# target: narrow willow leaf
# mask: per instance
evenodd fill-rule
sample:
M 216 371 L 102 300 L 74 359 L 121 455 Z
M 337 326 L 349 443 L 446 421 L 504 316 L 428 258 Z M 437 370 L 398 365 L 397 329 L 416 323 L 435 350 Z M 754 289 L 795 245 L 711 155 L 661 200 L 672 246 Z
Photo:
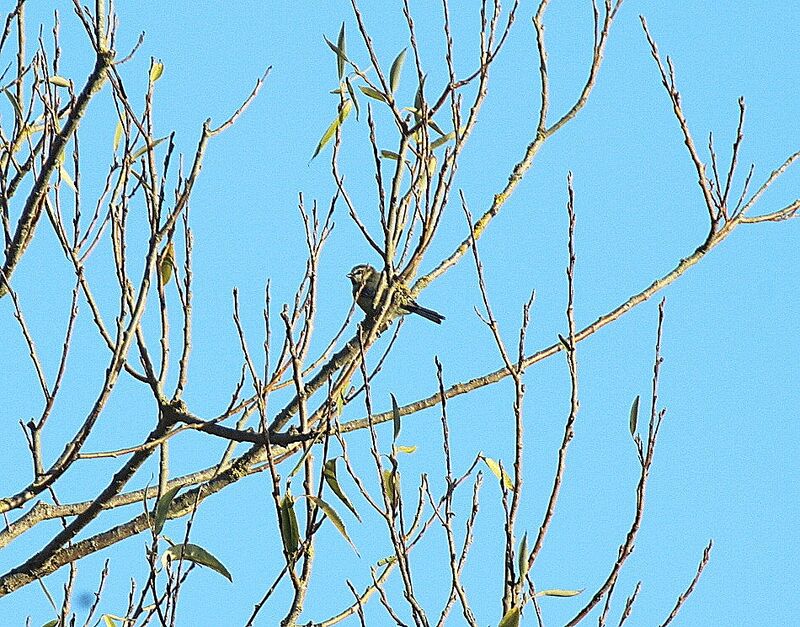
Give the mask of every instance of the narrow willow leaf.
M 520 624 L 520 609 L 517 607 L 512 607 L 503 617 L 499 623 L 498 627 L 518 627 Z
M 523 536 L 518 551 L 518 561 L 519 581 L 523 582 L 528 571 L 528 558 L 527 535 L 527 531 Z
M 424 99 L 424 87 L 426 75 L 423 75 L 419 85 L 415 96 L 414 107 L 415 110 L 414 115 L 416 120 L 419 121 L 421 118 L 421 113 L 423 109 Z
M 42 625 L 42 627 L 55 627 L 58 625 L 59 621 L 58 619 L 54 619 L 54 620 L 49 621 Z
M 305 450 L 303 454 L 299 459 L 297 463 L 290 473 L 288 474 L 287 479 L 291 480 L 304 466 L 305 461 L 310 454 L 313 448 L 312 446 L 308 446 Z M 317 434 L 311 443 L 314 444 L 322 437 L 321 434 Z
M 336 118 L 330 125 L 320 140 L 311 159 L 313 160 L 335 135 L 337 129 L 338 129 L 348 116 L 352 108 L 352 101 L 348 99 L 344 103 Z
M 116 620 L 125 620 L 111 615 L 105 614 L 101 616 L 101 617 L 106 627 L 117 627 L 117 623 Z
M 168 560 L 179 560 L 181 559 L 195 563 L 199 565 L 208 567 L 222 575 L 230 581 L 233 581 L 231 574 L 221 562 L 209 552 L 203 548 L 194 544 L 186 543 L 172 546 L 165 551 L 161 558 L 162 564 L 166 565 Z
M 374 89 L 368 86 L 359 85 L 359 88 L 366 96 L 385 103 L 387 100 L 386 96 L 381 92 Z
M 343 521 L 334 509 L 322 499 L 311 495 L 306 495 L 307 500 L 308 499 L 322 510 L 331 522 L 350 545 L 360 558 L 360 554 L 348 535 Z
M 504 486 L 509 490 L 513 490 L 513 483 L 511 479 L 505 471 L 501 469 L 500 465 L 493 459 L 482 455 L 483 460 L 492 473 L 499 479 L 502 479 Z
M 397 446 L 395 447 L 394 447 L 396 452 L 398 452 L 407 454 L 411 454 L 417 451 L 417 446 Z
M 398 161 L 400 158 L 399 154 L 395 152 L 387 150 L 381 150 L 381 157 L 387 159 Z
M 393 442 L 396 440 L 400 432 L 401 426 L 401 418 L 399 408 L 394 394 L 390 394 L 392 403 L 393 434 Z
M 166 491 L 158 500 L 156 504 L 151 524 L 154 536 L 160 534 L 166 521 L 168 512 L 172 502 L 180 489 L 180 486 L 176 486 Z
M 555 589 L 546 589 L 548 590 L 543 590 L 536 593 L 536 597 L 550 596 L 557 597 L 571 597 L 576 596 L 582 593 L 584 589 L 577 590 Z
M 360 113 L 360 109 L 358 99 L 353 85 L 348 76 L 345 79 L 345 84 L 350 98 L 353 102 L 355 107 L 356 113 L 356 120 L 359 120 Z
M 399 86 L 402 69 L 406 56 L 407 50 L 405 47 L 397 56 L 392 64 L 390 71 L 390 89 L 393 95 Z
M 330 48 L 337 56 L 338 59 L 343 63 L 347 61 L 347 57 L 337 46 L 324 36 L 322 37 L 326 43 Z M 338 60 L 337 62 L 337 68 L 338 66 Z
M 15 117 L 18 122 L 22 120 L 23 114 L 21 107 L 16 98 L 8 88 L 3 90 L 11 104 L 15 114 Z
M 151 59 L 151 63 L 149 75 L 149 82 L 154 83 L 163 75 L 164 66 L 162 62 Z
M 68 185 L 73 191 L 77 193 L 77 189 L 75 184 L 72 178 L 69 173 L 63 165 L 59 165 L 59 170 L 60 176 L 62 181 Z
M 16 145 L 15 152 L 19 151 L 25 144 L 29 137 L 37 133 L 42 131 L 44 128 L 44 124 L 31 124 L 33 125 L 28 125 L 20 132 L 19 139 L 15 143 Z
M 337 474 L 337 462 L 338 458 L 333 458 L 326 461 L 323 467 L 323 475 L 324 479 L 333 492 L 339 499 L 354 515 L 361 523 L 361 518 L 354 507 L 343 491 L 338 481 Z
M 113 151 L 116 152 L 119 146 L 123 131 L 123 126 L 121 121 L 118 121 L 115 129 L 113 141 Z
M 430 149 L 434 150 L 439 147 L 452 140 L 455 139 L 455 133 L 454 131 L 442 136 L 430 144 Z
M 162 285 L 167 285 L 172 276 L 175 265 L 175 251 L 173 242 L 171 240 L 160 255 L 159 270 Z
M 293 505 L 294 501 L 289 491 L 287 491 L 280 503 L 279 514 L 279 518 L 280 530 L 284 548 L 289 555 L 296 553 L 299 543 L 299 532 L 297 520 Z
M 343 21 L 337 41 L 337 47 L 339 51 L 337 55 L 337 71 L 339 80 L 343 79 L 345 63 L 346 55 L 346 44 L 345 25 Z
M 428 122 L 428 126 L 441 136 L 445 136 L 445 133 L 438 125 L 433 119 L 429 119 Z
M 153 149 L 167 139 L 166 135 L 165 137 L 155 140 L 152 144 L 144 146 L 139 149 L 130 155 L 129 162 L 135 161 L 146 153 L 149 149 Z
M 631 435 L 635 436 L 638 421 L 639 409 L 640 397 L 638 394 L 632 404 L 630 411 L 629 422 L 629 427 Z
M 71 85 L 71 81 L 63 76 L 54 75 L 47 80 L 52 84 L 60 87 L 69 88 Z

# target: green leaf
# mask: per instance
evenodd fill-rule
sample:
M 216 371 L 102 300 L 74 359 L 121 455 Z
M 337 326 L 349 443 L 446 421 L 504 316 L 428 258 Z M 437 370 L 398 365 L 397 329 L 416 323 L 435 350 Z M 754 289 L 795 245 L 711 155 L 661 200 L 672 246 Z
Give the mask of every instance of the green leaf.
M 199 565 L 208 567 L 222 575 L 232 582 L 232 576 L 222 563 L 209 552 L 201 547 L 197 545 L 189 543 L 177 544 L 167 549 L 162 556 L 161 561 L 164 566 L 168 560 L 185 560 Z
M 156 535 L 160 534 L 165 523 L 170 506 L 181 486 L 176 486 L 166 491 L 158 500 L 155 507 L 153 515 L 152 526 L 153 534 Z
M 361 523 L 360 516 L 343 491 L 338 481 L 337 474 L 337 462 L 338 458 L 333 458 L 326 461 L 323 467 L 323 475 L 324 479 L 333 492 L 339 499 L 354 515 Z
M 418 122 L 421 118 L 421 113 L 423 108 L 424 98 L 424 87 L 426 75 L 423 75 L 415 95 L 414 108 L 415 109 L 414 116 Z
M 444 136 L 445 134 L 444 132 L 433 119 L 429 119 L 428 122 L 428 126 L 441 136 Z
M 338 59 L 337 64 L 337 69 L 340 62 L 343 64 L 348 60 L 344 52 L 340 50 L 337 46 L 330 41 L 327 37 L 323 36 L 323 38 L 326 43 L 337 56 Z
M 121 121 L 118 121 L 115 129 L 113 141 L 113 151 L 116 152 L 119 146 L 123 131 L 123 126 Z
M 16 120 L 20 123 L 23 118 L 23 113 L 21 107 L 16 98 L 8 88 L 3 90 L 11 104 L 14 111 Z
M 341 416 L 347 399 L 346 398 L 350 382 L 349 378 L 341 385 L 339 393 L 336 394 L 336 404 L 337 416 Z
M 392 64 L 390 71 L 390 89 L 393 95 L 399 86 L 402 69 L 406 56 L 407 50 L 405 47 L 397 56 Z
M 519 581 L 522 582 L 527 574 L 528 570 L 528 558 L 527 535 L 527 531 L 523 536 L 518 551 L 518 561 Z
M 386 103 L 387 99 L 383 93 L 368 86 L 359 85 L 359 90 L 363 93 L 368 97 Z
M 337 130 L 349 115 L 352 107 L 352 101 L 348 99 L 344 103 L 337 116 L 323 135 L 318 144 L 311 159 L 313 160 L 334 136 Z
M 518 627 L 520 624 L 520 608 L 516 607 L 512 607 L 503 617 L 499 623 L 498 627 Z
M 401 418 L 399 408 L 394 394 L 390 394 L 392 403 L 393 434 L 393 442 L 396 441 L 401 429 Z
M 313 449 L 313 446 L 308 446 L 305 450 L 303 454 L 299 459 L 297 463 L 287 477 L 290 480 L 297 474 L 304 465 L 306 459 L 311 453 Z M 323 436 L 323 433 L 318 433 L 313 439 L 311 443 L 312 445 L 317 443 Z
M 635 436 L 638 421 L 639 409 L 640 397 L 638 394 L 632 404 L 630 411 L 629 422 L 629 427 L 631 435 Z
M 494 459 L 481 455 L 482 459 L 493 474 L 500 480 L 501 478 L 505 487 L 509 490 L 513 490 L 513 482 L 505 471 L 501 469 L 500 465 Z
M 163 63 L 152 58 L 151 57 L 151 62 L 149 76 L 149 82 L 154 83 L 161 77 L 163 73 L 164 67 Z
M 133 153 L 129 158 L 129 162 L 135 161 L 146 153 L 148 150 L 153 149 L 168 138 L 166 136 L 154 141 L 152 144 L 142 147 Z
M 294 501 L 288 489 L 280 503 L 279 512 L 279 520 L 280 530 L 284 548 L 289 555 L 294 555 L 298 549 L 299 541 L 299 532 L 296 514 L 293 507 Z
M 387 159 L 398 161 L 400 158 L 399 154 L 395 152 L 387 150 L 381 150 L 381 157 Z
M 430 143 L 430 149 L 434 150 L 448 142 L 454 139 L 456 135 L 454 131 L 441 136 L 441 137 Z
M 345 84 L 349 95 L 355 106 L 356 114 L 356 120 L 358 120 L 360 113 L 360 109 L 357 97 L 355 91 L 354 87 L 351 82 L 349 77 L 345 77 Z
M 360 557 L 359 553 L 346 531 L 344 523 L 335 510 L 327 503 L 323 499 L 310 495 L 305 496 L 309 500 L 322 510 L 326 516 L 350 545 L 356 553 Z
M 555 589 L 546 589 L 548 590 L 543 590 L 536 593 L 536 597 L 550 596 L 557 597 L 571 597 L 576 596 L 582 593 L 584 589 L 577 590 Z
M 47 80 L 52 84 L 60 87 L 69 88 L 72 84 L 70 80 L 62 76 L 54 75 Z
M 42 627 L 55 627 L 58 625 L 59 621 L 58 619 L 54 619 L 42 625 Z
M 343 21 L 337 41 L 337 46 L 339 53 L 337 53 L 337 71 L 339 80 L 341 80 L 344 74 L 345 61 L 346 57 L 346 44 L 345 25 Z

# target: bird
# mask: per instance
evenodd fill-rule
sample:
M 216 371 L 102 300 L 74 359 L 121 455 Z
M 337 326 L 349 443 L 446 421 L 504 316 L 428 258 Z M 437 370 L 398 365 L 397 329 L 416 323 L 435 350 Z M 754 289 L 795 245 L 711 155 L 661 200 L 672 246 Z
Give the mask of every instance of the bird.
M 351 281 L 354 298 L 361 309 L 368 315 L 373 314 L 374 310 L 376 291 L 382 274 L 369 264 L 355 265 L 347 276 Z M 415 313 L 437 324 L 441 324 L 445 317 L 437 312 L 421 306 L 413 300 L 407 288 L 401 284 L 397 284 L 395 288 L 395 302 L 400 310 L 406 313 Z

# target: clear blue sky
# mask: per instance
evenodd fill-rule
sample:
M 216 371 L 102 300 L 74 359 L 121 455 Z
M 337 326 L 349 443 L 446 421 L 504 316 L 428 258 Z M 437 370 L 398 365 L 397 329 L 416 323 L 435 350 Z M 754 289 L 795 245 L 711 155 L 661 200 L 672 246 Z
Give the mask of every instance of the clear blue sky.
M 626 1 L 616 22 L 596 88 L 580 116 L 547 143 L 526 179 L 481 241 L 487 282 L 503 332 L 511 340 L 530 289 L 537 291 L 528 343 L 530 353 L 565 334 L 566 174 L 574 172 L 577 219 L 576 318 L 584 326 L 670 270 L 702 242 L 707 219 L 693 169 L 637 17 L 644 14 L 662 52 L 674 60 L 685 112 L 699 148 L 713 131 L 724 164 L 734 137 L 739 95 L 748 102 L 741 172 L 754 162 L 754 185 L 800 146 L 797 40 L 800 35 L 800 5 L 793 2 Z M 668 409 L 652 474 L 644 521 L 634 553 L 620 576 L 611 616 L 617 616 L 637 581 L 644 582 L 630 624 L 651 625 L 662 621 L 690 580 L 708 539 L 716 542 L 710 563 L 677 625 L 788 625 L 798 617 L 798 471 L 800 223 L 746 225 L 661 294 L 667 298 L 660 401 Z M 225 408 L 239 373 L 239 349 L 230 315 L 232 287 L 239 286 L 244 324 L 254 346 L 260 341 L 263 285 L 271 278 L 274 302 L 288 302 L 303 270 L 302 225 L 296 208 L 298 192 L 326 207 L 333 189 L 327 153 L 308 165 L 313 149 L 335 112 L 336 63 L 322 36 L 333 39 L 346 21 L 351 55 L 367 64 L 348 3 L 172 2 L 120 2 L 118 50 L 127 51 L 142 30 L 147 36 L 135 59 L 120 69 L 139 104 L 151 55 L 166 66 L 156 88 L 156 123 L 162 135 L 175 129 L 178 149 L 192 155 L 204 119 L 220 122 L 236 108 L 268 65 L 273 67 L 261 94 L 237 124 L 211 143 L 191 206 L 195 241 L 195 340 L 187 402 L 196 414 L 209 418 Z M 557 625 L 571 617 L 606 576 L 633 515 L 637 462 L 626 419 L 632 398 L 649 394 L 657 314 L 655 298 L 579 345 L 581 408 L 557 516 L 532 577 L 540 588 L 587 588 L 579 598 L 542 600 L 545 624 Z M 209 499 L 200 509 L 191 538 L 217 555 L 234 575 L 233 586 L 210 571 L 196 572 L 186 587 L 180 625 L 240 625 L 283 562 L 265 476 L 255 476 Z M 442 327 L 407 319 L 391 363 L 373 389 L 378 410 L 387 410 L 389 391 L 404 405 L 435 391 L 434 355 L 440 356 L 447 385 L 479 376 L 501 365 L 489 333 L 472 311 L 480 301 L 469 257 L 419 299 L 448 316 Z M 483 212 L 534 134 L 539 82 L 531 2 L 523 2 L 512 34 L 494 70 L 481 120 L 460 165 L 457 181 L 475 213 Z M 561 355 L 531 368 L 526 376 L 526 493 L 517 533 L 534 533 L 541 520 L 569 401 L 565 362 Z M 0 464 L 4 496 L 27 482 L 29 462 L 18 422 L 41 411 L 36 382 L 7 297 L 0 302 L 0 393 L 7 452 Z M 72 278 L 45 222 L 14 282 L 50 373 L 57 363 Z M 344 577 L 361 589 L 369 582 L 369 565 L 390 553 L 385 537 L 373 538 L 374 516 L 361 525 L 342 512 L 362 556 L 359 560 L 331 527 L 323 531 L 304 620 L 324 620 L 350 602 Z M 504 383 L 448 403 L 458 471 L 480 451 L 510 464 L 513 440 L 510 384 Z M 554 118 L 575 99 L 589 61 L 591 10 L 588 0 L 554 1 L 546 17 Z M 500 620 L 502 540 L 499 495 L 494 481 L 485 481 L 475 543 L 464 581 L 481 625 Z M 324 347 L 351 302 L 346 273 L 356 262 L 377 261 L 341 208 L 323 256 L 316 347 Z M 104 364 L 85 305 L 78 325 L 71 374 L 44 445 L 49 460 L 82 418 Z M 133 445 L 153 424 L 154 406 L 137 384 L 122 382 L 90 451 Z M 401 468 L 409 495 L 422 471 L 441 489 L 440 423 L 434 410 L 405 419 L 401 442 L 419 447 Z M 83 174 L 88 191 L 101 186 L 115 126 L 107 87 L 84 122 Z M 372 166 L 364 119 L 345 124 L 342 166 L 354 198 L 367 216 L 374 203 Z M 91 65 L 91 52 L 68 1 L 31 0 L 28 18 L 49 20 L 54 3 L 61 11 L 64 74 L 81 84 Z M 406 44 L 400 4 L 372 0 L 361 6 L 385 68 Z M 144 535 L 108 552 L 115 557 L 101 611 L 122 613 L 130 577 L 144 577 Z M 422 600 L 437 617 L 447 582 L 440 534 L 414 554 Z M 32 585 L 0 601 L 3 625 L 42 624 L 52 617 L 41 589 Z M 431 71 L 429 84 L 442 84 L 439 3 L 413 3 L 419 38 Z M 113 470 L 119 462 L 97 462 L 74 474 L 58 495 L 67 503 L 92 496 L 98 476 Z M 191 472 L 218 443 L 194 436 L 174 441 L 173 473 Z M 464 217 L 454 202 L 427 260 L 427 270 L 465 236 Z M 452 9 L 462 68 L 469 67 L 477 22 L 477 4 Z M 800 196 L 800 173 L 789 171 L 753 212 L 771 212 Z M 47 536 L 33 533 L 0 552 L 3 573 L 37 549 Z M 80 562 L 78 591 L 93 590 L 105 553 Z M 415 87 L 409 64 L 399 94 L 411 104 Z M 373 599 L 369 625 L 390 624 Z M 183 521 L 172 521 L 165 533 L 181 538 Z M 134 482 L 140 488 L 154 477 L 151 465 Z M 353 435 L 351 450 L 366 449 L 365 435 Z M 362 405 L 347 408 L 344 419 L 362 417 Z M 59 592 L 62 573 L 47 579 L 50 591 Z M 122 521 L 138 512 L 113 512 L 107 520 Z M 263 613 L 261 625 L 275 625 L 278 614 Z M 388 588 L 400 599 L 396 577 Z M 369 475 L 368 456 L 357 455 Z

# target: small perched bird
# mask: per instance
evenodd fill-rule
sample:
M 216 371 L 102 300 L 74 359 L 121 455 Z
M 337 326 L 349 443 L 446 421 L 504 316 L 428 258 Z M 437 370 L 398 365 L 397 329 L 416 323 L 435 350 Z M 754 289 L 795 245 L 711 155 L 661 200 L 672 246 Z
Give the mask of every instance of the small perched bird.
M 375 297 L 380 278 L 380 272 L 368 264 L 362 264 L 354 267 L 347 276 L 351 280 L 354 298 L 361 309 L 369 315 L 373 314 Z M 398 307 L 404 312 L 417 314 L 440 325 L 445 317 L 437 312 L 418 305 L 412 298 L 405 286 L 397 284 L 395 294 L 395 301 Z

